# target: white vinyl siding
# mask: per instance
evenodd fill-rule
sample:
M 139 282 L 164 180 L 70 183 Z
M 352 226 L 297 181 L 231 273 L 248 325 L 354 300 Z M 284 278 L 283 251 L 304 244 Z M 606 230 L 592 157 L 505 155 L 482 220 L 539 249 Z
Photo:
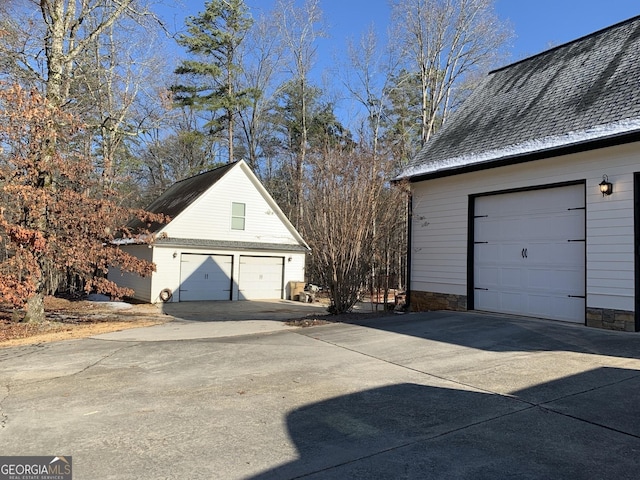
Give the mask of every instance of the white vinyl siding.
M 638 159 L 639 144 L 635 143 L 592 151 L 419 182 L 412 185 L 413 201 L 411 290 L 463 295 L 467 295 L 467 241 L 469 196 L 522 188 L 550 185 L 566 182 L 586 181 L 586 283 L 587 307 L 634 311 L 634 298 L 633 173 L 640 170 Z M 604 173 L 613 184 L 613 194 L 603 198 L 598 186 Z

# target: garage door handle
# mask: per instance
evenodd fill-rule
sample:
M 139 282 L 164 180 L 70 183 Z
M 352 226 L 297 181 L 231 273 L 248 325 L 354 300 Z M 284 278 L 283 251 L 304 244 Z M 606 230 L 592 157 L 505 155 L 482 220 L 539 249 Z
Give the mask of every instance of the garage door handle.
M 527 248 L 523 248 L 521 252 L 521 254 L 522 258 L 528 258 L 528 250 Z

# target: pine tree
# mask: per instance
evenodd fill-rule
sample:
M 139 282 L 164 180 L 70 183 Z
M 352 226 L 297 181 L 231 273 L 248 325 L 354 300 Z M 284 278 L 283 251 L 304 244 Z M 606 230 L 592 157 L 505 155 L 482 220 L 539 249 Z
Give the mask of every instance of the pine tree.
M 239 109 L 248 104 L 248 90 L 238 87 L 241 68 L 239 58 L 241 44 L 252 25 L 253 21 L 243 0 L 211 0 L 205 4 L 205 10 L 195 17 L 189 17 L 186 22 L 187 32 L 178 38 L 178 44 L 186 49 L 195 58 L 188 60 L 184 60 L 176 70 L 176 74 L 189 76 L 193 83 L 172 86 L 178 104 L 210 113 L 211 118 L 206 126 L 214 133 L 218 133 L 226 129 L 228 142 L 228 162 L 234 161 L 233 141 L 235 117 Z

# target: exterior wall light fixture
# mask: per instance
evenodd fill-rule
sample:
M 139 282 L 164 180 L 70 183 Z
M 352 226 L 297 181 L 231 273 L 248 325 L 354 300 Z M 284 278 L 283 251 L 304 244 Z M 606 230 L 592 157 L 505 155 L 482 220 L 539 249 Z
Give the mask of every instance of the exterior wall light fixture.
M 613 191 L 613 186 L 611 185 L 613 184 L 608 181 L 608 177 L 607 175 L 603 175 L 603 179 L 601 183 L 599 184 L 600 192 L 602 193 L 603 197 L 606 196 L 611 195 Z

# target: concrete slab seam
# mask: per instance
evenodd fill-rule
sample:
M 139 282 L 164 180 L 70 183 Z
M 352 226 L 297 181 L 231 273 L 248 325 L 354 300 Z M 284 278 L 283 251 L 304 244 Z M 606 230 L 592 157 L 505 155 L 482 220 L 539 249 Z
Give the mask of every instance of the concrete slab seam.
M 640 438 L 639 436 L 577 417 L 559 412 L 543 406 L 530 403 L 523 400 L 522 402 L 530 405 L 519 410 L 491 417 L 434 435 L 427 435 L 419 437 L 409 442 L 380 450 L 376 452 L 330 466 L 298 476 L 292 478 L 292 480 L 308 477 L 319 473 L 328 472 L 334 469 L 373 458 L 380 455 L 410 447 L 419 443 L 438 439 L 478 426 L 485 424 L 527 411 L 536 408 L 546 413 L 559 415 L 568 418 L 589 424 L 590 425 L 604 428 L 610 431 L 634 438 Z
M 21 386 L 27 386 L 60 379 L 62 378 L 71 377 L 79 375 L 96 366 L 105 360 L 111 357 L 117 353 L 127 348 L 133 347 L 138 345 L 140 343 L 133 343 L 133 344 L 125 346 L 115 350 L 92 363 L 79 370 L 72 373 L 64 374 L 44 379 L 40 379 L 29 382 L 20 383 Z
M 325 340 L 310 336 L 303 333 L 295 332 L 295 333 L 306 336 L 313 339 L 342 349 L 354 353 L 407 370 L 458 385 L 493 395 L 497 395 L 502 397 L 511 399 L 525 404 L 531 406 L 535 406 L 537 405 L 512 395 L 497 392 L 455 380 L 411 367 L 404 365 L 385 359 L 353 349 Z
M 303 478 L 320 473 L 329 471 L 336 468 L 373 458 L 377 456 L 412 446 L 422 442 L 429 441 L 441 438 L 478 426 L 530 410 L 538 407 L 534 405 L 530 405 L 519 410 L 502 414 L 474 422 L 466 425 L 433 435 L 424 435 L 416 438 L 409 442 L 380 450 L 376 452 L 330 466 L 298 476 L 292 478 L 292 480 Z
M 537 406 L 545 411 L 556 414 L 594 426 L 596 426 L 617 433 L 637 439 L 640 439 L 640 435 L 638 435 L 608 426 L 597 422 L 572 415 L 556 410 L 550 405 L 546 405 L 546 404 L 573 397 L 623 383 L 640 377 L 640 374 L 638 374 L 622 380 L 599 386 L 579 392 L 577 392 L 560 397 L 556 399 L 543 402 L 538 405 Z
M 568 418 L 579 421 L 586 424 L 602 428 L 612 432 L 618 433 L 631 438 L 640 439 L 640 435 L 637 435 L 621 430 L 599 423 L 579 417 L 562 412 L 549 408 L 543 406 L 539 406 L 539 408 L 547 412 L 559 415 Z

